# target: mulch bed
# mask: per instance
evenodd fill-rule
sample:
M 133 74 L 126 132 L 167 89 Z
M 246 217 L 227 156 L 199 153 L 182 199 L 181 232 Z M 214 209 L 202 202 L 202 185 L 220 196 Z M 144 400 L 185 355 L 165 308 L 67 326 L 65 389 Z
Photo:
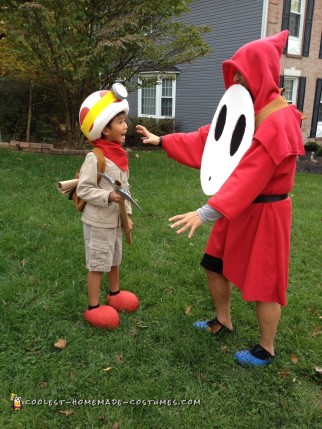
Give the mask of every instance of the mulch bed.
M 54 148 L 54 144 L 33 143 L 29 143 L 14 141 L 10 141 L 10 143 L 0 142 L 0 148 L 11 149 L 19 151 L 38 152 L 50 154 L 76 155 L 83 156 L 87 153 L 90 148 L 89 146 L 87 150 L 79 150 L 63 148 Z M 305 155 L 307 156 L 298 157 L 297 162 L 297 166 L 296 171 L 317 174 L 322 174 L 322 156 L 316 156 L 316 154 L 313 154 L 313 159 L 311 159 L 312 153 L 310 152 Z M 137 151 L 145 151 L 162 150 L 160 147 L 148 146 L 139 145 L 141 146 L 126 147 L 128 152 Z
M 317 174 L 322 174 L 322 157 L 316 157 L 313 161 L 309 158 L 305 157 L 299 157 L 297 161 L 297 167 L 296 171 L 299 172 L 303 172 Z

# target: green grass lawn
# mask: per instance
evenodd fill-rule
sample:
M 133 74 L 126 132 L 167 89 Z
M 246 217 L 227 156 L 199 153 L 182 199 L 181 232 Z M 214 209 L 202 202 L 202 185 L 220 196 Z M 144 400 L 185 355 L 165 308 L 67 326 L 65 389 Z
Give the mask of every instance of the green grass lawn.
M 289 305 L 284 309 L 276 343 L 277 360 L 269 367 L 245 369 L 235 364 L 233 357 L 236 350 L 251 346 L 257 341 L 257 328 L 253 304 L 241 301 L 238 290 L 234 290 L 232 299 L 235 333 L 218 339 L 193 329 L 192 324 L 196 319 L 213 317 L 212 303 L 208 293 L 204 273 L 199 264 L 211 226 L 205 225 L 189 240 L 186 234 L 178 235 L 169 228 L 168 217 L 195 209 L 207 201 L 200 188 L 199 172 L 177 164 L 160 152 L 131 152 L 130 157 L 132 195 L 143 208 L 142 214 L 134 208 L 133 245 L 125 245 L 121 273 L 122 287 L 136 293 L 141 299 L 140 309 L 135 314 L 122 314 L 119 328 L 112 332 L 93 328 L 84 321 L 83 314 L 87 304 L 86 279 L 81 220 L 71 202 L 56 191 L 56 181 L 72 178 L 82 162 L 81 158 L 27 153 L 2 150 L 0 154 L 0 284 L 1 288 L 0 311 L 0 428 L 17 429 L 105 428 L 112 429 L 315 429 L 322 428 L 321 398 L 320 394 L 321 378 L 315 369 L 322 366 L 321 311 L 322 175 L 298 174 L 292 195 L 294 209 L 289 294 Z M 22 410 L 13 412 L 10 399 L 12 392 L 26 401 Z M 53 345 L 60 338 L 68 340 L 65 350 L 57 350 Z

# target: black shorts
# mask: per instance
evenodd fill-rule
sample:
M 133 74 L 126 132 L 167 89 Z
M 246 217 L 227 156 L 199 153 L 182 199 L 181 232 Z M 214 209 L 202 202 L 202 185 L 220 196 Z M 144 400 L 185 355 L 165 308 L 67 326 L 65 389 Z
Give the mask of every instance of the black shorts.
M 201 261 L 200 265 L 204 268 L 210 271 L 223 275 L 223 260 L 220 258 L 214 257 L 210 255 L 205 253 Z

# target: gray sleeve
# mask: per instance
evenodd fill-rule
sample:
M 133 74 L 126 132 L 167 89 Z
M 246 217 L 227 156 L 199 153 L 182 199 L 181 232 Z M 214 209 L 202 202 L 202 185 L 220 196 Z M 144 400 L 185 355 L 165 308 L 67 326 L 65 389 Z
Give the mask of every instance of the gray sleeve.
M 207 204 L 204 205 L 204 206 L 198 209 L 197 210 L 198 214 L 200 217 L 202 221 L 202 223 L 205 223 L 209 221 L 212 222 L 214 222 L 221 218 L 223 215 L 215 209 L 209 205 Z

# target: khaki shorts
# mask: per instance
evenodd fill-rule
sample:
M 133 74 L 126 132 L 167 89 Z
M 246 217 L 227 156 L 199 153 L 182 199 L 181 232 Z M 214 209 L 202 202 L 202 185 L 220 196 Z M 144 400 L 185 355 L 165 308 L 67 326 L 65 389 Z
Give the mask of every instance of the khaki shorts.
M 83 228 L 85 245 L 86 267 L 89 271 L 104 272 L 109 272 L 112 266 L 118 266 L 121 264 L 122 256 L 122 236 L 121 227 L 111 228 L 99 228 L 83 223 Z

